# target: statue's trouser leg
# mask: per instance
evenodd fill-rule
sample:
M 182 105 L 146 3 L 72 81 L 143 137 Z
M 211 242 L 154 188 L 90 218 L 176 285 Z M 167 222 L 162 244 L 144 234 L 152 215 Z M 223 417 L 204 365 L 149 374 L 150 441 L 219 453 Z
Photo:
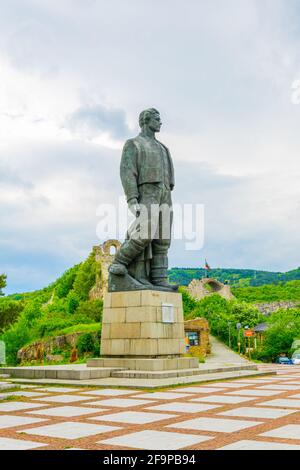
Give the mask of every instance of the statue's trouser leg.
M 141 209 L 141 213 L 132 226 L 128 231 L 128 238 L 122 245 L 116 255 L 114 262 L 120 263 L 127 266 L 137 258 L 151 242 L 157 233 L 159 222 L 159 209 L 162 192 L 162 188 L 161 184 L 153 183 L 142 184 L 139 188 L 140 192 L 139 202 Z
M 160 211 L 158 236 L 153 239 L 152 244 L 151 276 L 151 279 L 154 285 L 162 285 L 168 286 L 168 276 L 167 272 L 168 268 L 168 252 L 171 242 L 171 231 L 173 218 L 171 194 L 170 190 L 164 187 L 161 200 Z

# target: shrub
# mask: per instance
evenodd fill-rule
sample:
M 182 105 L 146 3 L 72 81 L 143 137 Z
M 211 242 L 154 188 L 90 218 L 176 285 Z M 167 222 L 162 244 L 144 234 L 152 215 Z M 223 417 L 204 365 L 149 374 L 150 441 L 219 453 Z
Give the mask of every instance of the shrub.
M 29 329 L 25 325 L 21 323 L 16 323 L 18 324 L 12 326 L 9 330 L 5 331 L 1 338 L 5 342 L 6 348 L 6 358 L 7 364 L 12 365 L 17 365 L 18 361 L 17 358 L 17 354 L 18 350 L 32 339 L 31 333 Z
M 185 288 L 180 286 L 179 291 L 182 295 L 183 302 L 183 306 L 184 316 L 186 317 L 192 310 L 196 308 L 197 304 L 197 301 L 189 295 Z
M 95 349 L 95 341 L 94 336 L 90 333 L 85 333 L 78 337 L 76 347 L 77 345 L 78 353 L 79 355 L 83 355 L 86 353 L 93 353 Z
M 103 301 L 99 299 L 94 299 L 96 300 L 81 301 L 79 306 L 76 312 L 76 314 L 80 314 L 85 316 L 89 318 L 94 322 L 101 322 L 102 318 L 103 306 Z
M 67 300 L 66 298 L 67 304 L 67 309 L 68 313 L 72 314 L 76 311 L 78 307 L 80 302 L 78 297 L 76 293 L 72 291 L 70 291 L 67 296 Z

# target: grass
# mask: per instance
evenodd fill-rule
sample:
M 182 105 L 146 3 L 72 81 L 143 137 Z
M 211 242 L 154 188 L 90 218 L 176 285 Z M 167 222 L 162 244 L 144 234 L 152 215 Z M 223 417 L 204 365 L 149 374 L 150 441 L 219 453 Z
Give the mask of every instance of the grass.
M 29 342 L 21 348 L 25 348 L 36 342 L 44 343 L 54 337 L 76 333 L 91 333 L 101 331 L 101 323 L 90 323 L 88 324 L 78 324 L 58 330 L 54 330 L 52 333 L 47 336 L 39 339 L 37 338 Z
M 67 327 L 61 330 L 57 331 L 54 332 L 54 336 L 66 335 L 69 334 L 82 332 L 83 333 L 88 333 L 97 332 L 101 330 L 101 323 L 93 323 L 89 324 L 78 324 L 73 326 Z

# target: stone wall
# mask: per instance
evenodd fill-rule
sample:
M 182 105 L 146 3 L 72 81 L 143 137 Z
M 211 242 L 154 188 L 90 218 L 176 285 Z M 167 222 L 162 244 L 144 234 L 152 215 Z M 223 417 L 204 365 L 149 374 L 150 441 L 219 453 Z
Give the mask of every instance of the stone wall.
M 212 278 L 204 278 L 202 279 L 193 279 L 187 288 L 187 292 L 191 295 L 190 296 L 198 300 L 200 300 L 208 296 L 215 294 L 219 295 L 227 300 L 230 300 L 234 298 L 229 285 L 226 285 Z
M 182 297 L 180 293 L 148 290 L 130 292 L 115 292 L 106 294 L 104 300 L 103 318 L 101 342 L 101 355 L 109 357 L 155 357 L 179 356 L 185 353 L 184 330 Z M 172 304 L 173 319 L 169 321 L 164 318 L 164 304 Z
M 91 300 L 96 299 L 102 299 L 107 291 L 108 289 L 108 269 L 113 260 L 115 255 L 114 253 L 110 254 L 111 247 L 114 247 L 117 251 L 122 244 L 117 240 L 113 239 L 114 240 L 109 240 L 102 244 L 103 245 L 94 246 L 93 250 L 95 254 L 95 259 L 99 266 L 99 272 L 96 278 L 96 283 L 89 293 L 89 297 Z
M 280 309 L 285 309 L 294 308 L 300 305 L 300 301 L 275 301 L 277 302 L 263 303 L 255 303 L 253 304 L 262 314 L 267 316 L 276 311 Z
M 204 358 L 206 355 L 211 353 L 211 347 L 209 339 L 209 335 L 210 331 L 208 321 L 204 318 L 195 318 L 195 319 L 184 321 L 184 328 L 185 332 L 190 331 L 197 331 L 199 335 L 199 346 L 192 346 L 192 348 L 197 348 L 198 352 L 199 351 Z

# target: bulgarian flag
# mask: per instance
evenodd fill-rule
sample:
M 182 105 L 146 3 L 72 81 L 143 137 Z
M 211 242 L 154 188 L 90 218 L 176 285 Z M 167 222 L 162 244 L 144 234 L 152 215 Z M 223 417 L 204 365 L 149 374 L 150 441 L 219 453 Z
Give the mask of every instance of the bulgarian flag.
M 205 267 L 204 268 L 208 271 L 212 270 L 211 269 L 211 268 L 208 263 L 206 259 L 205 260 Z

